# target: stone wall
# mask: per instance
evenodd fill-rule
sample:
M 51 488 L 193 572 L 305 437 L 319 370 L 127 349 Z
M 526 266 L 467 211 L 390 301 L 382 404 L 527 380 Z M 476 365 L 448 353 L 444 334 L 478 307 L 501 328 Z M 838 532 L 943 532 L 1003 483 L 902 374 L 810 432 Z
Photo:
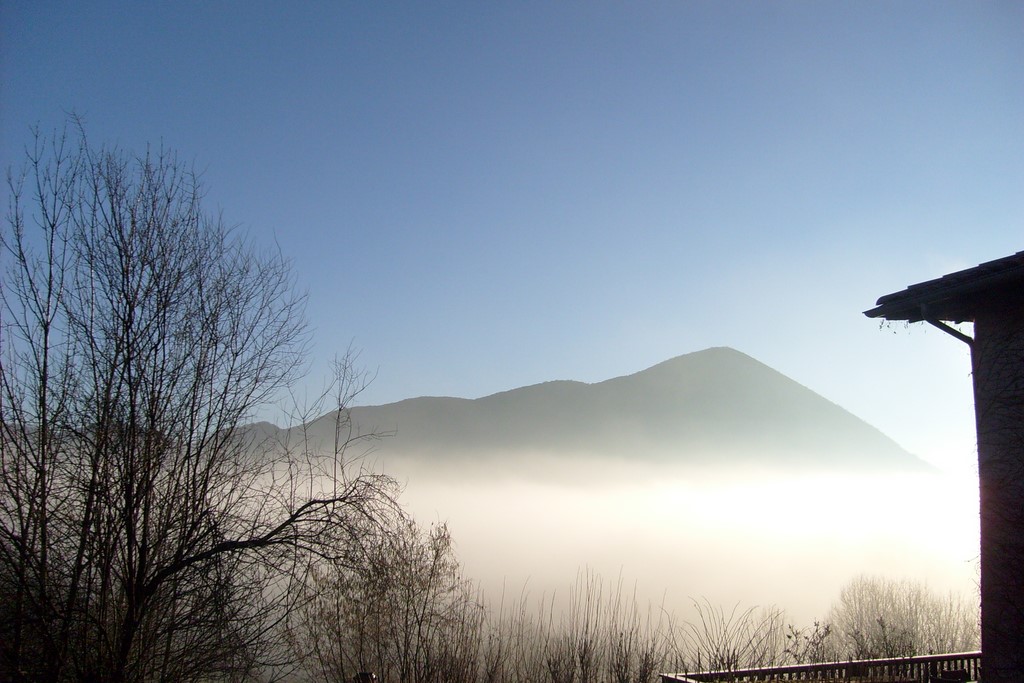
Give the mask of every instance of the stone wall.
M 1024 306 L 1000 304 L 997 296 L 975 316 L 972 357 L 979 458 L 981 529 L 982 675 L 986 683 L 1024 680 Z

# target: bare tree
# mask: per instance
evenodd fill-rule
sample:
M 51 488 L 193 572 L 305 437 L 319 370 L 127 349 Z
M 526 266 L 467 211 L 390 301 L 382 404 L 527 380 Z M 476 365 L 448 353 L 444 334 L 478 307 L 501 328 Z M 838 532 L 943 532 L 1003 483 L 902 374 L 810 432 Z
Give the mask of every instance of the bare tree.
M 292 630 L 293 642 L 304 662 L 307 673 L 317 680 L 344 682 L 360 671 L 374 671 L 382 681 L 407 681 L 413 683 L 467 683 L 478 680 L 484 637 L 484 610 L 473 584 L 463 578 L 447 528 L 438 524 L 425 533 L 410 519 L 399 519 L 379 543 L 365 545 L 356 563 L 320 563 L 314 570 L 315 580 L 309 585 L 308 599 L 296 613 Z
M 0 337 L 0 678 L 19 680 L 182 680 L 237 679 L 282 663 L 277 627 L 296 593 L 291 588 L 313 558 L 341 559 L 389 503 L 388 481 L 368 476 L 338 478 L 334 463 L 258 446 L 242 426 L 295 379 L 306 349 L 303 297 L 295 292 L 288 262 L 277 252 L 261 252 L 201 209 L 202 187 L 194 174 L 163 149 L 134 158 L 116 150 L 92 149 L 80 133 L 37 140 L 22 174 L 9 175 L 10 203 L 2 238 L 4 260 Z
M 828 620 L 837 642 L 839 655 L 849 659 L 881 658 L 977 650 L 979 642 L 978 605 L 955 594 L 937 595 L 921 582 L 861 576 L 852 580 L 842 588 L 838 599 L 832 606 Z

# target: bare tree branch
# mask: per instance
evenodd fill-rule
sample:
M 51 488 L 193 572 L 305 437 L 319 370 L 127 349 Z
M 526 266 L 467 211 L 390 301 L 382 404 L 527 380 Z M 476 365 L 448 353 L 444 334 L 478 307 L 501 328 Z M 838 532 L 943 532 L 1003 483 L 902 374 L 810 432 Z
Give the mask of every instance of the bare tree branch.
M 308 344 L 303 295 L 296 292 L 289 264 L 279 251 L 257 251 L 242 234 L 202 211 L 202 188 L 195 173 L 164 148 L 133 157 L 117 150 L 90 148 L 80 124 L 76 135 L 38 136 L 21 174 L 8 174 L 10 202 L 0 247 L 4 262 L 0 316 L 0 678 L 42 680 L 195 680 L 250 671 L 282 662 L 280 623 L 314 558 L 343 559 L 394 512 L 393 482 L 380 476 L 347 474 L 339 454 L 302 446 L 300 452 L 256 439 L 245 425 L 290 387 L 301 369 Z

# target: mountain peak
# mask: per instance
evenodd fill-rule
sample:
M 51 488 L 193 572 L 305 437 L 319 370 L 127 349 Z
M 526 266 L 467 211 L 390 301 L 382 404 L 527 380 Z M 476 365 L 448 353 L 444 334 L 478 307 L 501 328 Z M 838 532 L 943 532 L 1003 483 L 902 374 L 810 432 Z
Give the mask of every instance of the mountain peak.
M 765 467 L 918 469 L 926 466 L 873 427 L 828 400 L 750 356 L 729 347 L 716 347 L 678 356 L 635 373 L 590 384 L 565 380 L 546 382 L 493 394 L 479 399 L 419 398 L 381 406 L 352 409 L 352 417 L 362 432 L 377 431 L 395 434 L 379 443 L 378 451 L 387 457 L 442 459 L 514 459 L 522 454 L 627 459 L 633 461 L 715 464 L 754 464 Z

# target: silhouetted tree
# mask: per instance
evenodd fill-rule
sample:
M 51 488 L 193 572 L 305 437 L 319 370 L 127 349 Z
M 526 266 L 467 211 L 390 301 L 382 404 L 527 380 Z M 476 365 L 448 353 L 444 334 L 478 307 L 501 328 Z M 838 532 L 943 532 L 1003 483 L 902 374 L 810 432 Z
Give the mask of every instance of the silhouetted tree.
M 389 505 L 389 482 L 372 476 L 339 477 L 334 463 L 262 445 L 240 427 L 296 377 L 307 342 L 302 296 L 296 295 L 287 261 L 277 252 L 260 252 L 201 208 L 202 188 L 195 175 L 163 149 L 137 157 L 88 145 L 79 125 L 77 135 L 37 136 L 23 172 L 9 176 L 10 202 L 2 239 L 4 262 L 0 330 L 0 678 L 7 680 L 99 680 L 110 681 L 235 679 L 282 663 L 278 624 L 296 594 L 292 587 L 313 558 L 341 559 Z

